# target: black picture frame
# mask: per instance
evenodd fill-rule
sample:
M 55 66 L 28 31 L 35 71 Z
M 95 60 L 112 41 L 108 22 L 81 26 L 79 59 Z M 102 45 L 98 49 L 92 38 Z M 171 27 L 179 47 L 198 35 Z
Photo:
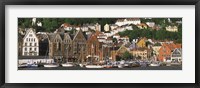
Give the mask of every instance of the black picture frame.
M 0 37 L 1 35 L 0 42 L 0 69 L 0 87 L 5 88 L 37 88 L 64 88 L 74 88 L 78 87 L 87 88 L 93 88 L 95 87 L 100 88 L 104 87 L 108 88 L 113 87 L 117 88 L 121 87 L 132 88 L 137 87 L 141 88 L 146 87 L 158 88 L 162 87 L 171 88 L 199 88 L 200 86 L 199 73 L 200 75 L 199 69 L 200 65 L 199 64 L 200 62 L 198 53 L 200 49 L 199 48 L 200 41 L 198 40 L 200 36 L 199 31 L 200 27 L 199 22 L 200 24 L 200 0 L 1 0 L 0 3 L 0 9 L 1 13 L 0 18 Z M 111 83 L 102 84 L 104 83 L 94 84 L 79 84 L 59 83 L 55 83 L 57 84 L 51 83 L 5 83 L 5 58 L 5 38 L 6 40 L 5 33 L 5 6 L 8 5 L 195 5 L 195 83 L 155 83 L 151 84 L 151 83 L 127 83 L 119 84 Z

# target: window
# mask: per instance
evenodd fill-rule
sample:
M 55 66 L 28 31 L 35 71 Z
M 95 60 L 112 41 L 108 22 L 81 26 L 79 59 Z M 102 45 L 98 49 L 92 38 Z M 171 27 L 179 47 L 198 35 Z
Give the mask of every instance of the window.
M 31 41 L 33 41 L 33 38 L 31 38 Z
M 27 46 L 27 43 L 25 43 L 25 46 Z
M 32 49 L 33 48 L 30 48 L 30 52 Z
M 36 51 L 36 48 L 34 48 L 34 51 Z
M 28 38 L 26 38 L 26 41 L 28 41 Z
M 32 46 L 32 43 L 30 43 L 30 46 Z
M 25 51 L 27 51 L 27 48 L 25 48 Z
M 29 37 L 32 37 L 32 34 L 30 34 Z
M 30 42 L 30 37 L 29 40 Z
M 34 46 L 37 46 L 37 44 L 36 42 Z

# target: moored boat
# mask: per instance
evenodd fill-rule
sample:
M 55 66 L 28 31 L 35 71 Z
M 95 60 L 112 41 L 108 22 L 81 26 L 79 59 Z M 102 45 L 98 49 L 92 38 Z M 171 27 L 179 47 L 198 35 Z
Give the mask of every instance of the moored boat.
M 62 67 L 73 67 L 74 65 L 70 63 L 66 63 L 62 64 Z
M 44 67 L 59 67 L 59 64 L 45 64 Z
M 120 65 L 119 63 L 118 68 L 123 68 L 125 66 L 121 64 Z
M 38 65 L 36 64 L 31 64 L 30 67 L 38 67 Z
M 20 64 L 17 66 L 20 68 L 24 68 L 28 67 L 28 64 L 24 63 Z
M 160 66 L 160 63 L 158 62 L 154 62 L 149 65 L 150 66 Z
M 84 67 L 89 68 L 105 68 L 103 66 L 99 65 L 87 65 Z
M 79 64 L 80 67 L 85 67 L 85 65 L 83 64 Z

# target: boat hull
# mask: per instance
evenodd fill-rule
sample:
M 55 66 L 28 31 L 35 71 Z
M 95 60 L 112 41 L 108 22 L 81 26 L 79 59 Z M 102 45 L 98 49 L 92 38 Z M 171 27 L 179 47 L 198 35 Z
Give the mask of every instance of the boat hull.
M 44 67 L 59 67 L 59 65 L 44 65 Z
M 75 65 L 69 64 L 62 64 L 62 67 L 73 67 Z
M 93 65 L 86 65 L 86 68 L 105 68 L 103 66 Z

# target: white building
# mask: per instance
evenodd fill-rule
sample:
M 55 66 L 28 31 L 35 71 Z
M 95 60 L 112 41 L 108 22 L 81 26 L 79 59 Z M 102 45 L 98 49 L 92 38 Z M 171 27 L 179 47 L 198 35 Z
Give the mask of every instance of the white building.
M 129 43 L 129 37 L 127 36 L 123 37 L 121 37 L 118 39 L 120 40 L 126 44 Z M 119 42 L 121 41 L 117 41 Z
M 104 26 L 104 31 L 109 31 L 110 29 L 109 30 L 109 26 L 110 25 L 106 24 Z
M 115 24 L 119 25 L 117 26 L 128 25 L 132 24 L 136 25 L 141 23 L 141 20 L 138 18 L 128 18 L 126 19 L 118 19 Z
M 35 30 L 34 32 L 32 28 L 31 28 L 27 30 L 25 35 L 23 39 L 23 45 L 22 52 L 22 56 L 38 56 L 39 54 L 39 41 L 37 37 L 36 38 Z
M 167 28 L 166 26 L 166 31 L 174 32 L 178 32 L 178 27 L 176 26 L 168 26 Z
M 175 63 L 183 61 L 182 60 L 182 49 L 181 48 L 178 48 L 174 49 L 174 50 L 171 55 L 171 59 L 172 63 Z
M 113 34 L 113 38 L 116 38 L 117 40 L 121 37 L 120 36 L 119 34 L 115 34 L 114 36 Z
M 101 31 L 101 25 L 97 23 L 95 25 L 95 31 Z
M 154 27 L 155 26 L 155 22 L 146 22 L 146 24 L 150 27 Z

